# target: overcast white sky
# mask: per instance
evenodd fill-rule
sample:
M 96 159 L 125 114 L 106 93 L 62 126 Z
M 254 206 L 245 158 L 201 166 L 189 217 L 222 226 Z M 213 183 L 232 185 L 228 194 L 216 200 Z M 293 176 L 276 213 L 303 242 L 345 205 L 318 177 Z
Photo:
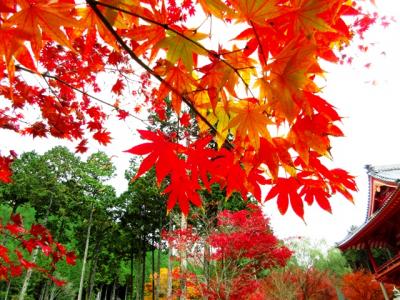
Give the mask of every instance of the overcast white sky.
M 355 205 L 340 196 L 332 198 L 333 215 L 328 214 L 316 206 L 306 207 L 305 218 L 307 225 L 290 211 L 284 216 L 280 215 L 276 207 L 276 201 L 271 201 L 265 205 L 265 212 L 270 217 L 273 228 L 279 237 L 305 236 L 315 239 L 326 239 L 329 244 L 342 240 L 351 225 L 359 225 L 365 220 L 368 191 L 368 184 L 364 168 L 366 164 L 379 165 L 400 163 L 400 116 L 400 98 L 398 90 L 400 86 L 400 23 L 395 23 L 385 29 L 378 25 L 367 34 L 363 45 L 374 43 L 368 52 L 355 58 L 352 65 L 336 66 L 327 64 L 323 66 L 328 73 L 323 96 L 338 108 L 340 115 L 344 117 L 342 129 L 345 133 L 346 138 L 334 139 L 332 153 L 334 158 L 333 165 L 349 171 L 357 177 L 359 192 L 355 194 Z M 127 183 L 123 181 L 123 173 L 131 156 L 121 152 L 137 144 L 136 128 L 143 128 L 143 124 L 138 124 L 130 120 L 129 124 L 120 122 L 110 125 L 115 128 L 113 144 L 106 148 L 93 144 L 92 151 L 103 150 L 113 155 L 113 161 L 118 166 L 120 174 L 113 182 L 119 191 L 123 190 Z M 40 153 L 58 144 L 68 145 L 68 143 L 46 139 L 33 139 L 29 137 L 22 138 L 0 130 L 0 139 L 2 154 L 14 148 L 18 153 L 35 149 Z M 383 15 L 395 16 L 400 21 L 400 0 L 376 0 L 378 11 Z M 372 63 L 369 69 L 363 66 L 368 63 Z

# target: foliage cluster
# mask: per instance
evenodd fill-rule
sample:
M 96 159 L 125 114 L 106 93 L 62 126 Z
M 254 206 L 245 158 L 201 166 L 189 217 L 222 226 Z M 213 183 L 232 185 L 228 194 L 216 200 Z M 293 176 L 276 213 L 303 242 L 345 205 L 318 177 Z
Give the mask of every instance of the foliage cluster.
M 158 181 L 164 181 L 169 210 L 177 204 L 186 215 L 191 203 L 200 207 L 202 200 L 196 193 L 216 182 L 226 193 L 239 192 L 245 199 L 250 192 L 257 200 L 262 201 L 261 186 L 268 186 L 271 190 L 265 200 L 276 198 L 279 210 L 283 215 L 290 206 L 300 218 L 304 216 L 304 204 L 316 203 L 326 211 L 331 212 L 329 198 L 338 192 L 351 201 L 351 192 L 356 189 L 353 177 L 340 168 L 329 169 L 325 164 L 325 158 L 330 158 L 330 138 L 344 135 L 337 125 L 341 118 L 332 105 L 321 97 L 316 77 L 324 77 L 321 60 L 343 64 L 345 56 L 339 52 L 356 36 L 361 36 L 379 17 L 364 10 L 361 1 L 323 0 L 283 0 L 175 1 L 153 0 L 139 1 L 13 0 L 1 4 L 0 37 L 4 42 L 0 48 L 0 93 L 4 102 L 0 109 L 0 128 L 35 137 L 51 136 L 75 141 L 77 152 L 86 152 L 89 138 L 105 145 L 111 142 L 111 134 L 105 123 L 112 113 L 125 121 L 145 106 L 160 119 L 165 119 L 168 109 L 174 113 L 182 128 L 194 125 L 200 130 L 196 138 L 180 140 L 173 134 L 142 130 L 138 133 L 146 142 L 128 150 L 133 154 L 146 156 L 139 169 L 139 176 L 155 166 Z M 10 164 L 14 157 L 12 153 L 0 158 L 0 180 L 10 181 Z M 223 32 L 231 42 L 220 46 L 216 27 L 226 23 L 233 29 Z M 112 102 L 101 99 L 101 92 L 110 92 Z M 106 88 L 99 82 L 105 77 L 114 84 Z M 23 80 L 28 72 L 33 80 Z M 36 119 L 31 116 L 36 110 L 38 114 Z

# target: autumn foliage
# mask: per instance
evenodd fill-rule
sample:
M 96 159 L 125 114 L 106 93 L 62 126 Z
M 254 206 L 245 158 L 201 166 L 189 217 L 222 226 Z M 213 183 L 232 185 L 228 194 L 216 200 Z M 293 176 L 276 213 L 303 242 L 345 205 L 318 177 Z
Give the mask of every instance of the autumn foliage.
M 51 279 L 56 285 L 61 286 L 66 282 L 58 279 L 52 275 L 56 269 L 56 263 L 61 260 L 65 260 L 67 264 L 74 265 L 76 258 L 74 252 L 68 250 L 61 244 L 55 241 L 49 231 L 42 224 L 32 224 L 29 229 L 24 227 L 22 217 L 18 214 L 14 214 L 6 224 L 0 223 L 0 234 L 3 238 L 3 245 L 0 245 L 0 280 L 9 280 L 13 277 L 20 277 L 26 270 L 31 269 L 41 273 Z M 26 256 L 33 254 L 36 248 L 44 255 L 49 258 L 49 264 L 48 268 L 39 265 Z M 12 250 L 4 246 L 7 239 L 11 239 L 17 243 L 17 246 Z
M 276 198 L 279 210 L 283 215 L 290 206 L 299 217 L 304 217 L 304 202 L 310 205 L 315 202 L 330 213 L 329 197 L 338 192 L 351 201 L 355 185 L 353 177 L 343 170 L 324 166 L 324 157 L 330 158 L 330 138 L 344 135 L 337 125 L 341 119 L 334 107 L 320 95 L 321 89 L 316 80 L 325 73 L 320 64 L 322 60 L 334 63 L 343 62 L 340 50 L 347 46 L 355 35 L 362 35 L 378 16 L 365 13 L 357 1 L 329 0 L 276 0 L 180 1 L 148 0 L 138 1 L 13 0 L 0 3 L 0 93 L 4 100 L 0 110 L 0 128 L 35 137 L 51 136 L 74 141 L 77 152 L 86 152 L 90 138 L 106 145 L 112 140 L 105 123 L 111 113 L 125 121 L 145 107 L 163 119 L 167 108 L 172 109 L 184 125 L 189 123 L 199 129 L 198 140 L 183 140 L 159 132 L 139 131 L 144 143 L 127 151 L 133 154 L 145 156 L 138 175 L 143 174 L 152 166 L 156 167 L 158 180 L 165 183 L 169 210 L 177 204 L 184 213 L 188 213 L 190 203 L 200 206 L 202 202 L 196 191 L 217 183 L 229 193 L 240 192 L 245 198 L 251 192 L 259 201 Z M 2 181 L 10 181 L 9 158 L 3 157 L 0 162 Z M 229 37 L 226 45 L 219 44 L 215 27 L 228 25 L 224 33 Z M 261 186 L 269 186 L 270 191 L 264 199 L 261 193 Z M 101 77 L 108 76 L 109 86 L 100 84 Z M 230 32 L 230 26 L 241 29 L 238 33 Z M 100 96 L 106 92 L 110 94 L 106 101 Z M 37 112 L 37 118 L 29 117 L 32 112 Z
M 260 208 L 250 204 L 248 209 L 237 211 L 223 210 L 218 214 L 216 227 L 207 235 L 201 235 L 191 228 L 185 231 L 179 230 L 170 232 L 166 236 L 169 246 L 181 253 L 182 249 L 186 251 L 188 261 L 194 269 L 202 269 L 206 263 L 210 265 L 210 274 L 188 272 L 184 275 L 178 272 L 179 278 L 185 277 L 193 294 L 195 290 L 201 296 L 210 299 L 241 299 L 251 297 L 258 299 L 263 296 L 262 282 L 258 278 L 263 271 L 285 266 L 292 253 L 282 242 L 275 237 L 269 226 L 268 220 L 264 217 Z M 204 251 L 209 246 L 210 254 Z M 178 261 L 182 258 L 178 256 Z
M 336 288 L 333 278 L 325 271 L 321 271 L 314 268 L 303 268 L 296 266 L 290 266 L 289 268 L 273 270 L 262 282 L 262 287 L 265 294 L 265 299 L 271 300 L 290 299 L 304 300 L 309 299 L 331 300 L 338 299 Z
M 343 279 L 343 287 L 342 289 L 346 299 L 353 300 L 360 299 L 373 300 L 384 299 L 383 296 L 382 290 L 379 283 L 370 272 L 362 270 L 356 272 L 345 275 Z M 386 291 L 390 295 L 393 289 L 393 285 L 385 284 Z

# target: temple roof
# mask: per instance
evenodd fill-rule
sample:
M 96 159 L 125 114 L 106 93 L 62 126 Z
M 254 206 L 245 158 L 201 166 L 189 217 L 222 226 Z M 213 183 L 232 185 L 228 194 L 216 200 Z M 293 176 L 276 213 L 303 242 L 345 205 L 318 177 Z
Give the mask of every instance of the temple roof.
M 399 221 L 400 209 L 400 165 L 373 166 L 367 165 L 366 167 L 369 178 L 369 190 L 367 219 L 364 223 L 337 245 L 341 250 L 354 249 L 361 249 L 382 248 L 390 249 L 394 257 L 392 257 L 382 264 L 377 265 L 370 251 L 369 256 L 373 266 L 375 278 L 379 281 L 396 284 L 400 284 L 400 225 Z
M 338 243 L 338 247 L 343 250 L 349 248 L 362 249 L 368 247 L 368 246 L 363 239 L 364 236 L 374 230 L 379 223 L 380 223 L 395 212 L 394 207 L 399 207 L 399 199 L 400 189 L 397 189 L 390 199 L 391 201 L 388 201 L 384 204 L 384 206 L 372 215 L 370 217 L 367 221 L 360 226 L 353 232 L 348 234 L 342 241 Z M 370 246 L 379 248 L 381 245 L 381 241 L 374 241 Z M 392 200 L 394 199 L 398 201 L 392 201 Z
M 367 173 L 370 177 L 370 186 L 373 179 L 385 182 L 396 187 L 382 206 L 376 211 L 368 215 L 367 216 L 366 221 L 353 232 L 347 235 L 342 241 L 338 243 L 338 247 L 342 249 L 351 248 L 359 248 L 357 249 L 368 247 L 364 238 L 367 234 L 368 235 L 378 227 L 381 222 L 385 222 L 385 219 L 389 218 L 395 211 L 399 211 L 400 207 L 400 164 L 395 165 L 377 166 L 366 165 Z M 369 246 L 379 247 L 383 241 L 369 241 L 373 244 Z M 374 196 L 370 191 L 368 205 L 369 207 Z
M 377 179 L 379 179 L 385 181 L 396 183 L 400 181 L 400 164 L 394 164 L 396 165 L 375 166 L 368 165 L 366 166 L 367 172 L 367 174 Z

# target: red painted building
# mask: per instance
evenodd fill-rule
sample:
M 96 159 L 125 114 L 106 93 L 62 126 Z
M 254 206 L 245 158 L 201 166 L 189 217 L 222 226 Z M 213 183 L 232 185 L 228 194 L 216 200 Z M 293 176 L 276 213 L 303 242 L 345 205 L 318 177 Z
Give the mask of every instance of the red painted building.
M 362 225 L 337 246 L 343 251 L 350 249 L 361 249 L 366 250 L 375 275 L 378 281 L 400 285 L 400 165 L 393 165 L 380 167 L 366 166 L 369 179 L 369 202 L 366 222 Z M 371 250 L 375 248 L 385 248 L 390 258 L 384 263 L 378 264 L 372 254 Z

